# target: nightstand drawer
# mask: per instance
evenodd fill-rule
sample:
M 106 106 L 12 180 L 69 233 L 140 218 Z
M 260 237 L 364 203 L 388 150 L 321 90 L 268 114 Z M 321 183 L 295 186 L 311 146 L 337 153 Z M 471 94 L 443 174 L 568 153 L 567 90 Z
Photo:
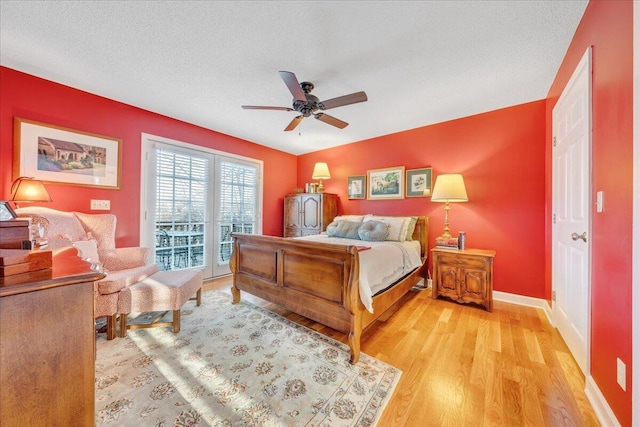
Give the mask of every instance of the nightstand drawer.
M 468 256 L 462 256 L 451 254 L 439 254 L 439 259 L 442 264 L 446 264 L 454 266 L 458 266 L 468 268 L 478 268 L 483 269 L 486 265 L 486 258 L 480 258 Z

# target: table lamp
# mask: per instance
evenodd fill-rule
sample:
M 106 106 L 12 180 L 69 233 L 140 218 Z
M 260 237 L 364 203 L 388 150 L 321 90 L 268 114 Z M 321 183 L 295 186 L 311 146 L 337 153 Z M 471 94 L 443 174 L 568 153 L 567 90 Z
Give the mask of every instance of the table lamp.
M 312 179 L 319 179 L 318 192 L 324 192 L 323 179 L 330 179 L 331 177 L 327 163 L 323 162 L 319 162 L 315 164 L 312 176 Z
M 445 202 L 445 223 L 444 232 L 441 238 L 446 239 L 451 238 L 448 215 L 450 208 L 449 203 L 454 202 L 467 202 L 468 200 L 463 178 L 461 174 L 442 174 L 437 177 L 432 194 L 431 199 L 432 202 Z
M 50 202 L 52 201 L 42 181 L 29 177 L 19 177 L 13 182 L 11 192 L 12 196 L 11 199 L 16 205 L 18 207 L 17 202 Z

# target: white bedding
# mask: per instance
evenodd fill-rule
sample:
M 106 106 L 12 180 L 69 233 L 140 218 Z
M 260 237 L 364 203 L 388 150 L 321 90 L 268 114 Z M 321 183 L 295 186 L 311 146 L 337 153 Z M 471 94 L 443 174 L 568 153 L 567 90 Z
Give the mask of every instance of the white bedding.
M 373 313 L 372 298 L 377 292 L 384 289 L 402 277 L 421 265 L 420 250 L 420 243 L 416 241 L 406 241 L 402 243 L 394 241 L 377 242 L 331 237 L 324 234 L 314 235 L 295 238 L 297 239 L 332 244 L 362 246 L 371 247 L 371 249 L 359 251 L 360 268 L 359 277 L 359 287 L 361 300 L 369 312 Z

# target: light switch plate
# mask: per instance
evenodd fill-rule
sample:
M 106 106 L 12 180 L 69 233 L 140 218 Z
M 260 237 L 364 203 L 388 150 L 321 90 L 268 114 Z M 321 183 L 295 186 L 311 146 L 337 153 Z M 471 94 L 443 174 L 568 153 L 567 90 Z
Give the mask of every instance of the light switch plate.
M 622 362 L 620 358 L 617 358 L 617 382 L 624 391 L 626 391 L 626 365 Z
M 110 210 L 110 200 L 96 200 L 92 199 L 90 209 L 93 210 Z
M 596 212 L 600 213 L 604 211 L 604 207 L 603 202 L 604 204 L 603 195 L 603 191 L 598 191 L 596 194 Z

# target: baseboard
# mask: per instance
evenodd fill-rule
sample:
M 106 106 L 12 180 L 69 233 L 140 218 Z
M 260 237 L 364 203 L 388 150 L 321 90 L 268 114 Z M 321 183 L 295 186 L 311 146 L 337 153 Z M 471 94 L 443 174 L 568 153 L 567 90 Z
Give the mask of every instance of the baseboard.
M 493 290 L 493 299 L 496 301 L 500 301 L 525 306 L 542 309 L 551 325 L 555 327 L 552 316 L 551 308 L 546 300 L 538 298 L 531 297 L 498 291 Z
M 588 375 L 586 378 L 585 393 L 594 410 L 595 414 L 602 426 L 607 427 L 619 427 L 621 426 L 607 402 L 599 389 L 592 376 Z

